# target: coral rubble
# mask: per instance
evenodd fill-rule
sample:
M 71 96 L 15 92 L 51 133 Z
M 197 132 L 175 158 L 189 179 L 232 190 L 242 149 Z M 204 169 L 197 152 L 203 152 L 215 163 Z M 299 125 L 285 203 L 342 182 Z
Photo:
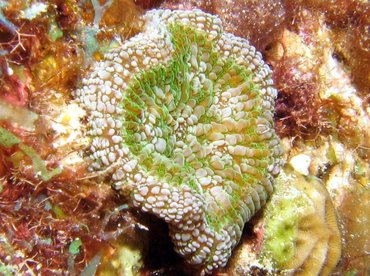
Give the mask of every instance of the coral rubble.
M 177 252 L 184 256 L 190 264 L 200 265 L 207 273 L 226 264 L 232 249 L 239 241 L 244 224 L 262 207 L 272 192 L 273 176 L 279 172 L 281 151 L 273 127 L 273 108 L 276 91 L 272 86 L 269 67 L 263 63 L 259 52 L 245 40 L 224 32 L 219 18 L 198 10 L 186 11 L 153 10 L 145 14 L 144 31 L 130 39 L 121 46 L 106 53 L 100 62 L 93 64 L 92 71 L 82 80 L 83 88 L 76 90 L 76 96 L 88 113 L 88 134 L 92 137 L 91 148 L 92 169 L 111 171 L 113 186 L 130 197 L 134 206 L 164 219 L 170 226 L 170 233 Z

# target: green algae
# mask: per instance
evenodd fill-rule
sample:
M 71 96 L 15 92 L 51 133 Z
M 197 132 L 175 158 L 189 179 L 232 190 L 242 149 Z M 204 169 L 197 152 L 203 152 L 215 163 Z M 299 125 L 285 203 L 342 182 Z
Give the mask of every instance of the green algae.
M 21 140 L 16 136 L 10 132 L 5 129 L 0 127 L 0 145 L 8 148 L 21 142 Z
M 55 16 L 52 16 L 50 19 L 49 31 L 48 34 L 51 40 L 54 42 L 60 38 L 64 35 L 62 30 L 59 27 L 56 21 L 55 20 Z
M 32 159 L 33 167 L 36 173 L 41 175 L 41 177 L 43 181 L 47 181 L 51 179 L 53 177 L 61 173 L 62 169 L 59 167 L 49 170 L 46 167 L 44 162 L 36 152 L 33 148 L 23 144 L 24 143 L 19 143 L 19 148 L 28 156 Z
M 77 238 L 71 242 L 69 246 L 69 249 L 68 250 L 70 254 L 74 255 L 78 255 L 80 252 L 80 247 L 82 246 L 82 242 L 80 238 Z
M 41 176 L 42 181 L 49 181 L 53 177 L 61 173 L 63 168 L 58 167 L 51 170 L 48 170 L 45 163 L 33 148 L 22 143 L 20 139 L 15 135 L 9 131 L 4 128 L 0 127 L 0 146 L 8 148 L 17 145 L 21 152 L 16 152 L 16 154 L 24 154 L 31 158 L 34 171 Z
M 80 274 L 80 276 L 88 276 L 95 275 L 99 265 L 100 265 L 102 256 L 102 252 L 100 252 L 96 255 L 95 255 L 83 270 Z
M 16 266 L 10 265 L 4 265 L 0 260 L 0 274 L 4 276 L 10 276 L 15 275 L 17 270 Z

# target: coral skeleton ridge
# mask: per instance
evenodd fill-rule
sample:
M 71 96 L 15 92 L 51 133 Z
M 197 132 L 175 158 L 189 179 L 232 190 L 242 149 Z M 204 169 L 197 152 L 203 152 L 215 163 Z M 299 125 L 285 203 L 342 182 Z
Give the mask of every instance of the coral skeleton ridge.
M 131 198 L 132 205 L 145 212 L 152 213 L 168 223 L 175 250 L 190 263 L 199 266 L 206 274 L 226 265 L 232 250 L 239 241 L 245 223 L 262 207 L 273 190 L 273 182 L 281 167 L 281 148 L 273 127 L 274 102 L 277 91 L 272 87 L 271 70 L 262 60 L 261 54 L 245 40 L 223 31 L 221 20 L 217 17 L 198 10 L 186 11 L 151 10 L 142 17 L 145 23 L 142 32 L 105 54 L 104 59 L 92 65 L 92 69 L 82 81 L 82 87 L 76 91 L 75 96 L 88 113 L 88 134 L 91 138 L 91 169 L 98 170 L 112 169 L 112 186 Z

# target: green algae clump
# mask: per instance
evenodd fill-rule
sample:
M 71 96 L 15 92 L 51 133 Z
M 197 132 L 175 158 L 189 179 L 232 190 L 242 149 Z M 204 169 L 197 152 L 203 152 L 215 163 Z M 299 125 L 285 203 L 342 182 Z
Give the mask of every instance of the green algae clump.
M 48 181 L 55 176 L 62 172 L 62 168 L 58 167 L 50 170 L 46 167 L 45 163 L 33 148 L 29 146 L 24 144 L 19 138 L 9 131 L 4 128 L 0 127 L 0 147 L 2 146 L 8 148 L 17 145 L 20 151 L 17 151 L 18 158 L 24 159 L 24 154 L 30 158 L 31 158 L 33 170 L 35 171 L 36 175 L 40 176 L 43 181 Z

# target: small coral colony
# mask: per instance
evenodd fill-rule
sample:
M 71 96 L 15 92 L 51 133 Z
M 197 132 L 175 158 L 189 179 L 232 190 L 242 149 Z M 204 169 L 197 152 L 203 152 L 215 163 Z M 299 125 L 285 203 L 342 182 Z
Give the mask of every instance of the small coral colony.
M 296 170 L 296 163 L 285 165 L 284 147 L 274 130 L 275 101 L 279 92 L 274 87 L 272 70 L 263 60 L 260 52 L 245 39 L 226 31 L 219 17 L 198 9 L 174 10 L 164 9 L 140 10 L 129 1 L 121 1 L 132 11 L 132 26 L 121 22 L 120 36 L 99 29 L 99 23 L 113 24 L 114 19 L 103 16 L 113 1 L 92 1 L 82 19 L 93 21 L 93 27 L 78 25 L 76 12 L 79 6 L 73 1 L 50 3 L 35 2 L 22 12 L 23 19 L 37 22 L 34 28 L 48 42 L 47 46 L 27 44 L 30 34 L 23 33 L 9 19 L 9 5 L 0 0 L 0 22 L 3 30 L 11 39 L 0 48 L 3 90 L 0 94 L 0 223 L 0 274 L 35 273 L 103 273 L 127 271 L 136 275 L 164 267 L 189 274 L 233 273 L 239 275 L 262 271 L 268 274 L 292 273 L 306 275 L 329 275 L 336 266 L 341 255 L 341 238 L 335 208 L 327 191 L 319 179 Z M 150 232 L 157 227 L 164 227 L 168 233 L 172 255 L 178 255 L 178 260 L 153 264 L 145 252 L 152 241 L 144 232 Z M 46 12 L 54 6 L 65 21 L 55 21 L 55 16 Z M 22 49 L 34 54 L 26 57 L 19 54 Z M 80 31 L 81 39 L 75 36 Z M 130 263 L 128 256 L 135 260 Z M 244 229 L 247 222 L 249 230 Z

